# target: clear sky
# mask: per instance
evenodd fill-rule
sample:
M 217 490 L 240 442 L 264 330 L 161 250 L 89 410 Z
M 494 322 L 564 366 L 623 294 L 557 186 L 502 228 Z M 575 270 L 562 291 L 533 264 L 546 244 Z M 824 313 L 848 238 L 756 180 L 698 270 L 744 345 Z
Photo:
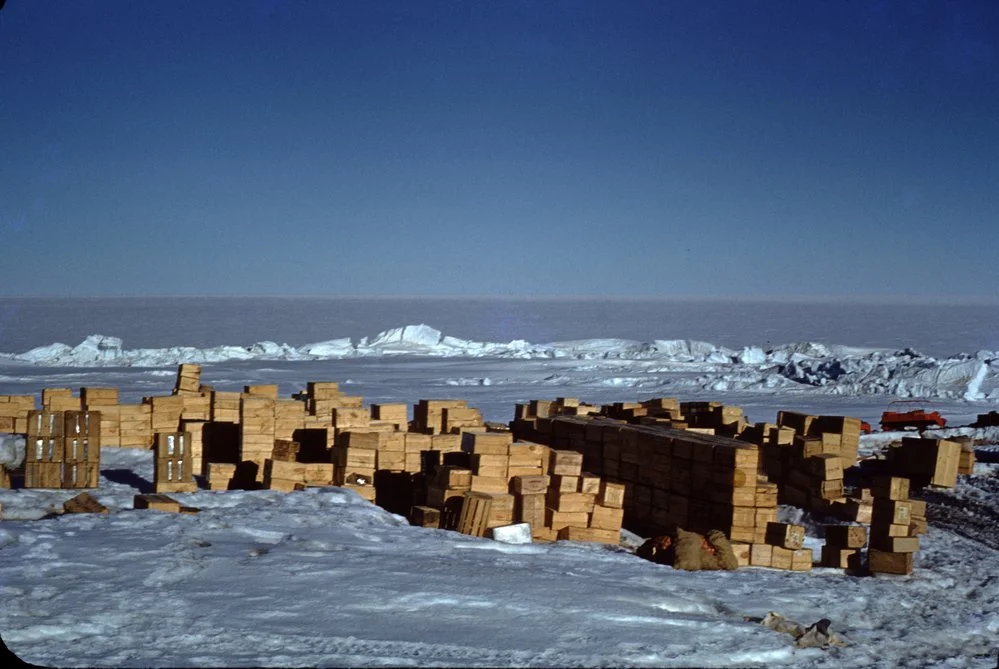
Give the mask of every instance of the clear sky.
M 285 294 L 569 294 L 996 297 L 999 214 L 999 3 L 954 1 L 840 2 L 722 0 L 413 2 L 7 0 L 0 22 L 0 295 Z

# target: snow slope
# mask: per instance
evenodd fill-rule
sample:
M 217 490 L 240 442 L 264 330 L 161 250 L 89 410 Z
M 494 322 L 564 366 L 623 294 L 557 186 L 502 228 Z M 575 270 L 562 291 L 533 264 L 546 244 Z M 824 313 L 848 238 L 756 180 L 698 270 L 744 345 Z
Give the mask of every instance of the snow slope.
M 650 372 L 695 374 L 689 387 L 716 391 L 812 388 L 821 393 L 848 395 L 878 395 L 994 401 L 999 399 L 999 360 L 994 352 L 982 351 L 939 359 L 907 349 L 899 351 L 836 346 L 805 342 L 764 349 L 750 344 L 737 351 L 705 342 L 686 340 L 654 340 L 649 342 L 615 339 L 593 339 L 536 344 L 517 339 L 508 343 L 478 342 L 450 337 L 427 325 L 406 325 L 355 342 L 346 337 L 297 347 L 267 341 L 248 346 L 221 346 L 210 348 L 175 347 L 159 349 L 126 349 L 119 338 L 92 334 L 74 348 L 59 342 L 18 354 L 2 353 L 0 358 L 7 366 L 24 364 L 47 367 L 160 367 L 185 362 L 209 364 L 236 361 L 309 361 L 359 359 L 377 357 L 487 358 L 513 360 L 621 361 L 642 372 L 640 380 L 631 375 L 606 379 L 617 386 L 646 386 L 658 383 Z

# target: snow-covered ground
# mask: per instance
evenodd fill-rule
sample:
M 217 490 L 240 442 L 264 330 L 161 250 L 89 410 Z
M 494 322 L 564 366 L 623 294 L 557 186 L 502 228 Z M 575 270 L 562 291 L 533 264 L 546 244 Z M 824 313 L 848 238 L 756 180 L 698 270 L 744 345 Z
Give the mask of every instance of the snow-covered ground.
M 4 521 L 0 526 L 0 625 L 5 643 L 24 660 L 51 666 L 831 666 L 874 667 L 917 666 L 993 667 L 999 633 L 999 581 L 993 572 L 999 552 L 976 538 L 934 525 L 923 541 L 914 576 L 853 577 L 829 568 L 800 574 L 747 567 L 731 573 L 687 573 L 643 561 L 622 549 L 572 543 L 510 545 L 439 530 L 419 529 L 338 487 L 286 494 L 271 491 L 178 493 L 178 501 L 202 509 L 196 516 L 132 510 L 132 498 L 152 477 L 151 453 L 132 449 L 104 449 L 99 500 L 111 509 L 110 515 L 67 515 L 37 520 L 15 520 L 58 508 L 70 491 L 3 491 Z M 760 618 L 771 610 L 809 624 L 825 616 L 851 643 L 846 649 L 794 649 L 791 639 L 744 618 Z M 938 495 L 952 501 L 987 489 L 995 522 L 995 465 L 984 464 L 956 490 Z
M 153 472 L 150 452 L 104 448 L 99 498 L 112 514 L 45 517 L 72 494 L 68 491 L 0 491 L 0 635 L 25 661 L 58 666 L 857 666 L 995 667 L 999 632 L 999 544 L 993 535 L 999 523 L 999 446 L 981 445 L 976 474 L 930 496 L 930 526 L 911 577 L 857 577 L 824 568 L 801 574 L 745 567 L 733 573 L 687 573 L 639 560 L 626 550 L 574 543 L 512 545 L 416 527 L 335 487 L 296 493 L 202 491 L 175 497 L 202 510 L 195 516 L 131 510 L 134 494 L 147 491 Z M 203 380 L 224 391 L 259 382 L 279 383 L 282 395 L 302 389 L 307 380 L 334 380 L 369 402 L 414 402 L 421 398 L 465 397 L 490 420 L 508 421 L 516 401 L 569 395 L 597 404 L 662 396 L 719 400 L 743 406 L 752 421 L 774 420 L 777 409 L 858 416 L 874 423 L 896 396 L 928 396 L 954 426 L 996 407 L 992 353 L 940 359 L 900 352 L 812 344 L 733 348 L 683 341 L 586 340 L 548 344 L 459 342 L 427 327 L 405 327 L 364 340 L 293 347 L 274 346 L 128 351 L 117 341 L 93 337 L 76 348 L 55 346 L 0 358 L 0 393 L 38 393 L 42 387 L 119 386 L 124 402 L 170 391 L 177 361 L 205 361 Z M 851 642 L 845 649 L 795 649 L 790 639 L 749 620 L 772 610 L 808 625 L 824 617 Z M 781 517 L 804 521 L 817 552 L 821 519 L 784 507 Z M 871 435 L 861 445 L 866 453 L 901 435 Z M 996 435 L 979 430 L 972 435 L 994 443 Z

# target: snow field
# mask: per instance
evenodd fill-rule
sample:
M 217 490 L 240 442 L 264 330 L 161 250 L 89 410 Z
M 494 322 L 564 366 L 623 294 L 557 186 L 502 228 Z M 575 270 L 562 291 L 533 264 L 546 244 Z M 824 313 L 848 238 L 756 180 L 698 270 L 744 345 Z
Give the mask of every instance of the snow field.
M 152 478 L 152 453 L 133 449 L 103 449 L 102 482 L 95 496 L 113 511 L 110 515 L 73 514 L 39 520 L 12 520 L 59 506 L 73 491 L 0 491 L 5 519 L 0 527 L 1 594 L 0 627 L 6 645 L 26 661 L 59 666 L 707 666 L 994 666 L 999 617 L 999 580 L 990 571 L 999 554 L 994 548 L 931 525 L 911 577 L 854 577 L 828 568 L 799 573 L 750 568 L 729 572 L 687 573 L 643 561 L 622 549 L 575 543 L 510 545 L 439 530 L 417 528 L 346 491 L 333 487 L 286 494 L 273 491 L 177 493 L 178 502 L 202 509 L 196 516 L 131 510 L 132 497 Z M 807 624 L 827 616 L 852 644 L 842 650 L 793 649 L 790 639 L 747 620 L 772 610 Z M 973 488 L 963 483 L 952 495 L 959 497 Z

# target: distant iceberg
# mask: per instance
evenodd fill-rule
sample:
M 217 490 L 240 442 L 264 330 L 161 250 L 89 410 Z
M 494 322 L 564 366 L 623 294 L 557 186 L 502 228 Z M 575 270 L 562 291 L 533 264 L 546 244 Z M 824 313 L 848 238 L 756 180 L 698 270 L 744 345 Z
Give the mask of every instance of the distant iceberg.
M 120 337 L 92 334 L 74 347 L 58 342 L 20 353 L 0 353 L 0 360 L 49 367 L 165 367 L 183 362 L 204 363 L 257 360 L 306 361 L 385 356 L 411 356 L 448 358 L 567 359 L 602 361 L 649 361 L 662 364 L 645 372 L 685 371 L 700 374 L 693 383 L 706 390 L 764 390 L 806 387 L 815 391 L 842 395 L 887 394 L 905 397 L 941 397 L 974 401 L 999 399 L 999 363 L 994 352 L 984 351 L 938 359 L 907 349 L 896 351 L 799 342 L 766 349 L 750 344 L 737 351 L 699 340 L 635 340 L 599 338 L 535 344 L 520 339 L 504 343 L 471 341 L 449 336 L 424 323 L 393 328 L 355 342 L 348 337 L 295 346 L 263 340 L 250 346 L 178 347 L 151 349 L 125 349 Z M 651 380 L 617 375 L 601 383 L 648 386 Z

